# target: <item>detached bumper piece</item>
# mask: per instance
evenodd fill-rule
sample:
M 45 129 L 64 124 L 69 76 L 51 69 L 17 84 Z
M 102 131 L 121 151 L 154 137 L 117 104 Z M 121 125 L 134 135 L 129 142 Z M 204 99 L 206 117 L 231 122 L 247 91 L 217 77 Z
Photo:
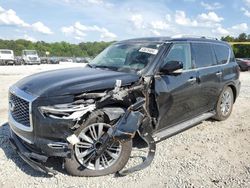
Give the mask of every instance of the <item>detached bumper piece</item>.
M 12 147 L 22 159 L 34 169 L 41 172 L 46 174 L 52 176 L 57 174 L 57 172 L 45 166 L 44 163 L 47 161 L 48 157 L 40 154 L 38 154 L 28 150 L 21 142 L 17 136 L 12 132 L 11 131 L 11 135 L 9 139 Z
M 104 134 L 101 138 L 102 146 L 98 149 L 96 155 L 92 157 L 95 159 L 99 158 L 102 154 L 107 148 L 109 146 L 115 141 L 125 142 L 132 139 L 135 135 L 136 131 L 138 131 L 141 138 L 147 143 L 148 147 L 148 154 L 145 160 L 141 163 L 135 166 L 128 169 L 118 171 L 117 174 L 119 176 L 126 176 L 126 175 L 143 169 L 149 166 L 153 160 L 155 155 L 156 145 L 156 144 L 152 136 L 151 137 L 152 130 L 147 122 L 140 127 L 140 126 L 143 121 L 144 116 L 143 115 L 139 110 L 140 110 L 145 102 L 144 100 L 140 100 L 128 108 L 125 113 L 119 120 L 115 126 L 110 128 L 107 133 L 108 134 Z
M 129 107 L 123 116 L 117 123 L 117 124 L 112 132 L 111 137 L 116 140 L 125 141 L 133 138 L 137 130 L 142 139 L 147 143 L 148 147 L 148 154 L 145 160 L 141 163 L 128 169 L 121 170 L 117 172 L 118 177 L 119 176 L 126 176 L 126 175 L 143 169 L 149 166 L 153 160 L 155 155 L 156 145 L 151 133 L 152 133 L 152 129 L 148 122 L 147 121 L 143 122 L 143 117 L 145 116 L 139 112 L 145 102 L 143 98 L 137 102 Z

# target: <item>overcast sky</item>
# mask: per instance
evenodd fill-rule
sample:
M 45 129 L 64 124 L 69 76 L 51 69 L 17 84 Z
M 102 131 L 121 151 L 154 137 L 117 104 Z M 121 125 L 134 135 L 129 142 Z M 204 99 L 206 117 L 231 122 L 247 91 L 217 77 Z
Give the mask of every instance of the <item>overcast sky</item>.
M 150 36 L 171 36 L 192 35 L 218 37 L 229 35 L 237 36 L 238 34 L 243 32 L 250 33 L 250 0 L 158 0 L 39 0 L 0 0 L 0 39 L 16 39 L 21 38 L 33 41 L 42 40 L 47 42 L 64 41 L 75 43 L 90 41 L 101 41 L 120 40 L 130 38 Z

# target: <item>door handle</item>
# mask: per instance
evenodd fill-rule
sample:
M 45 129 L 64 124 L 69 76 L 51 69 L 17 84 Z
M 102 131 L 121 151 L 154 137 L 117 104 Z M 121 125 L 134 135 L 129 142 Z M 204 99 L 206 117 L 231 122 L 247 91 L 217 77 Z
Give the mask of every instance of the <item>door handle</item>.
M 216 74 L 217 76 L 221 76 L 222 74 L 221 70 L 220 72 L 217 72 Z
M 190 77 L 192 78 L 188 79 L 188 82 L 192 83 L 196 82 L 197 78 Z

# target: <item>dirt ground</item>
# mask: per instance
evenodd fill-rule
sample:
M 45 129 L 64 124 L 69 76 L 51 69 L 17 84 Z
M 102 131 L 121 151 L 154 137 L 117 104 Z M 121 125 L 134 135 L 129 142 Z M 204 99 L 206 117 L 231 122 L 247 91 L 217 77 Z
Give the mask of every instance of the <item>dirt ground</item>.
M 18 80 L 26 76 L 37 72 L 54 69 L 76 66 L 84 66 L 83 64 L 70 63 L 57 65 L 11 66 L 0 67 L 0 188 L 5 187 L 68 187 L 72 188 L 79 187 L 130 187 L 134 186 L 139 187 L 231 187 L 250 187 L 250 72 L 245 72 L 241 73 L 240 79 L 242 83 L 241 92 L 234 106 L 233 112 L 228 120 L 222 122 L 218 122 L 209 120 L 202 123 L 195 127 L 162 142 L 157 145 L 156 156 L 150 167 L 141 171 L 131 174 L 127 176 L 118 178 L 113 175 L 102 177 L 87 178 L 83 177 L 71 177 L 61 170 L 55 177 L 48 177 L 34 170 L 26 164 L 20 158 L 11 148 L 8 139 L 7 113 L 8 103 L 8 88 Z M 133 158 L 145 153 L 138 150 L 132 153 Z M 137 162 L 131 159 L 130 164 Z M 54 162 L 60 164 L 56 158 Z

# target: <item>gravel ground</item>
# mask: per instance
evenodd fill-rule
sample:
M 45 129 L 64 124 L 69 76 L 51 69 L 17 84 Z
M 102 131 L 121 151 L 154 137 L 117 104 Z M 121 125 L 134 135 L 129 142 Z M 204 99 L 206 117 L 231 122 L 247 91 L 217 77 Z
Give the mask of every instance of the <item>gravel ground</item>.
M 0 188 L 5 187 L 68 187 L 72 188 L 79 187 L 130 187 L 134 186 L 139 187 L 231 187 L 250 187 L 250 118 L 249 114 L 250 110 L 250 72 L 241 73 L 242 86 L 240 95 L 235 104 L 232 114 L 229 119 L 223 122 L 210 121 L 206 121 L 195 127 L 162 142 L 157 145 L 156 155 L 154 160 L 150 167 L 141 171 L 119 178 L 112 175 L 101 177 L 88 178 L 82 177 L 72 177 L 68 175 L 60 169 L 59 159 L 54 159 L 50 162 L 55 168 L 60 170 L 58 175 L 51 177 L 47 177 L 40 173 L 35 171 L 21 160 L 18 156 L 11 148 L 8 139 L 8 126 L 6 126 L 7 118 L 7 95 L 8 87 L 21 78 L 36 72 L 58 68 L 62 68 L 72 66 L 84 66 L 79 64 L 71 64 L 52 65 L 16 66 L 0 67 L 0 97 L 1 95 L 0 104 Z M 141 156 L 146 155 L 145 151 L 136 149 L 133 153 L 128 165 L 129 166 L 141 161 Z

